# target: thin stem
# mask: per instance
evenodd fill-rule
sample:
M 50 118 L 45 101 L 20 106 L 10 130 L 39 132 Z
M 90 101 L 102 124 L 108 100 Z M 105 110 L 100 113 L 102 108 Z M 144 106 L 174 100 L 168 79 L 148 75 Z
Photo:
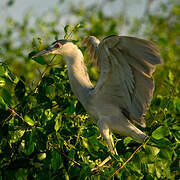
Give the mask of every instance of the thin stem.
M 8 122 L 9 118 L 10 120 L 13 115 L 12 111 L 9 109 L 11 112 L 11 114 L 6 118 L 2 124 L 4 125 L 6 122 L 7 120 Z
M 50 61 L 46 66 L 46 67 L 43 72 L 41 76 L 41 78 L 38 83 L 34 90 L 32 91 L 35 93 L 37 93 L 38 88 L 42 81 L 42 80 L 46 73 L 50 65 L 54 59 L 56 55 L 54 55 L 52 59 Z
M 12 117 L 13 116 L 16 115 L 17 116 L 23 120 L 25 122 L 24 118 L 16 112 L 15 111 L 13 108 L 8 107 L 8 108 L 11 112 Z
M 129 162 L 133 157 L 141 148 L 144 144 L 144 143 L 140 145 L 131 155 L 119 168 L 115 171 L 111 177 L 112 177 L 116 174 Z
M 41 76 L 41 78 L 38 83 L 36 87 L 28 93 L 26 97 L 28 97 L 33 93 L 37 93 L 38 88 L 40 84 L 41 83 L 43 78 L 45 75 L 47 71 L 54 59 L 56 55 L 54 55 L 52 59 L 50 61 L 46 66 L 46 67 L 43 72 Z M 19 106 L 21 104 L 17 104 L 17 106 L 16 104 L 14 108 Z
M 167 108 L 168 104 L 169 106 L 170 101 L 173 97 L 178 84 L 180 80 L 180 79 L 179 77 L 175 84 L 172 90 L 168 100 L 164 108 L 164 109 Z
M 72 161 L 72 162 L 80 167 L 81 167 L 80 163 L 77 162 L 69 157 L 63 152 L 62 153 L 59 147 L 58 147 L 56 148 L 55 148 L 59 153 L 69 160 Z

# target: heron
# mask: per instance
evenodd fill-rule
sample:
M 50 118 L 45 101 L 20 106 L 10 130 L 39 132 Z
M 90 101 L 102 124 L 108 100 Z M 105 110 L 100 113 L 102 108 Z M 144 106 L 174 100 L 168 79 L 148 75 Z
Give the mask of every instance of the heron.
M 144 117 L 152 99 L 154 88 L 154 84 L 152 75 L 155 70 L 156 65 L 163 63 L 155 44 L 146 40 L 134 37 L 126 36 L 111 35 L 106 37 L 101 41 L 93 36 L 89 36 L 83 41 L 83 45 L 87 47 L 87 53 L 89 53 L 91 59 L 96 60 L 100 70 L 99 78 L 95 86 L 92 83 L 89 77 L 82 52 L 74 43 L 69 40 L 62 39 L 54 42 L 49 46 L 41 51 L 35 54 L 32 58 L 49 54 L 60 55 L 66 60 L 69 79 L 72 90 L 87 112 L 97 125 L 101 134 L 105 140 L 111 153 L 117 155 L 117 151 L 113 140 L 112 133 L 117 133 L 123 136 L 130 136 L 139 143 L 143 143 L 148 136 L 136 126 L 139 125 L 145 128 L 146 124 Z

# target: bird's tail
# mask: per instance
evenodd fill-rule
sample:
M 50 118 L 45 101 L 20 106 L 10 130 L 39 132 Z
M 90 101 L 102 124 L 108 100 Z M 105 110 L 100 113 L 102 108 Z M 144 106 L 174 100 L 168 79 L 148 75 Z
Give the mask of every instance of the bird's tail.
M 136 127 L 131 123 L 131 128 L 130 126 L 131 130 L 131 133 L 132 131 L 131 136 L 131 137 L 140 143 L 142 143 L 149 138 L 148 137 L 146 134 Z

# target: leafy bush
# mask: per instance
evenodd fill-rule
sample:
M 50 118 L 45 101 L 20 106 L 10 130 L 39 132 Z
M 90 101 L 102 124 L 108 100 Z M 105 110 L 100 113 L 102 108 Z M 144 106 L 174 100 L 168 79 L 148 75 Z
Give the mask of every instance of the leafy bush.
M 1 44 L 0 55 L 3 59 L 0 63 L 0 161 L 0 179 L 114 179 L 179 179 L 180 145 L 180 129 L 179 125 L 180 109 L 180 96 L 179 91 L 180 83 L 180 64 L 178 58 L 180 54 L 178 34 L 180 24 L 178 20 L 180 16 L 180 9 L 174 0 L 170 9 L 164 3 L 160 7 L 162 11 L 165 9 L 169 12 L 165 14 L 150 14 L 146 16 L 145 31 L 141 30 L 144 37 L 157 42 L 162 53 L 162 57 L 164 60 L 164 65 L 159 67 L 154 75 L 156 86 L 152 103 L 146 116 L 147 126 L 144 130 L 151 137 L 147 144 L 143 145 L 139 151 L 133 154 L 139 144 L 135 144 L 133 140 L 129 137 L 114 136 L 115 141 L 119 156 L 115 156 L 110 163 L 92 173 L 91 169 L 95 167 L 109 155 L 106 144 L 101 136 L 97 127 L 89 118 L 81 105 L 74 96 L 71 91 L 67 74 L 67 68 L 65 63 L 61 57 L 57 57 L 50 59 L 50 57 L 42 57 L 38 58 L 34 61 L 26 55 L 32 50 L 37 51 L 45 46 L 49 40 L 46 38 L 47 42 L 42 42 L 43 37 L 36 37 L 36 31 L 43 32 L 43 28 L 51 36 L 57 39 L 58 33 L 53 23 L 56 22 L 56 13 L 50 25 L 43 20 L 37 19 L 36 24 L 40 30 L 29 26 L 29 15 L 25 16 L 23 23 L 19 24 L 10 18 L 7 22 L 5 31 L 0 32 Z M 85 13 L 83 9 L 72 11 L 79 18 L 79 22 L 86 22 L 89 27 L 79 24 L 72 26 L 67 25 L 64 29 L 65 37 L 73 30 L 74 41 L 84 53 L 84 49 L 80 43 L 83 37 L 89 35 L 95 35 L 100 37 L 112 34 L 117 34 L 123 19 L 106 17 L 101 9 L 99 9 L 90 15 Z M 96 83 L 98 76 L 98 71 L 92 66 L 92 62 L 87 61 L 88 57 L 85 55 L 91 79 Z M 134 35 L 140 31 L 137 25 L 143 22 L 144 18 L 140 19 L 136 19 L 134 23 L 130 25 L 130 32 Z M 12 26 L 16 34 L 18 45 L 13 38 Z M 133 155 L 132 160 L 126 163 L 127 159 Z M 32 43 L 26 39 L 32 39 Z M 118 169 L 124 166 L 125 164 L 125 168 Z

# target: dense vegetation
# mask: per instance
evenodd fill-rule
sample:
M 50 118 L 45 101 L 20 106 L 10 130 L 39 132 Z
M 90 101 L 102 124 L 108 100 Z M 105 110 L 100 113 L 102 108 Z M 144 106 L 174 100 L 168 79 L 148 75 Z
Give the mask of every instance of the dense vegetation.
M 161 3 L 152 11 L 146 10 L 144 17 L 127 21 L 126 15 L 122 13 L 113 17 L 106 15 L 102 9 L 102 6 L 91 6 L 84 8 L 71 7 L 71 15 L 76 15 L 77 24 L 70 25 L 66 25 L 63 32 L 65 39 L 71 33 L 73 41 L 82 49 L 83 53 L 85 49 L 80 43 L 85 36 L 94 35 L 100 39 L 108 35 L 115 34 L 120 34 L 125 31 L 127 35 L 142 37 L 155 42 L 158 46 L 164 63 L 163 66 L 159 66 L 154 76 L 155 80 L 155 93 L 150 108 L 146 114 L 147 128 L 143 129 L 151 138 L 148 142 L 153 146 L 144 145 L 123 168 L 116 172 L 119 167 L 123 165 L 126 161 L 139 146 L 134 140 L 129 137 L 122 137 L 116 134 L 114 137 L 119 156 L 114 157 L 111 162 L 95 172 L 90 171 L 110 154 L 109 153 L 105 142 L 101 136 L 97 127 L 90 119 L 71 91 L 67 74 L 66 64 L 61 57 L 40 57 L 33 60 L 27 55 L 32 51 L 38 51 L 56 39 L 59 39 L 59 23 L 63 15 L 57 10 L 51 13 L 51 21 L 46 20 L 46 15 L 40 18 L 36 18 L 29 14 L 25 16 L 22 23 L 17 22 L 12 18 L 8 18 L 6 24 L 1 27 L 0 36 L 0 56 L 1 60 L 0 65 L 0 179 L 75 179 L 146 179 L 150 180 L 159 179 L 180 179 L 180 128 L 179 124 L 180 120 L 180 50 L 180 8 L 178 1 L 170 0 L 165 3 Z M 86 54 L 85 57 L 91 79 L 95 83 L 98 78 L 98 72 L 92 62 L 88 61 L 88 57 Z M 9 1 L 9 5 L 12 5 L 13 1 Z

